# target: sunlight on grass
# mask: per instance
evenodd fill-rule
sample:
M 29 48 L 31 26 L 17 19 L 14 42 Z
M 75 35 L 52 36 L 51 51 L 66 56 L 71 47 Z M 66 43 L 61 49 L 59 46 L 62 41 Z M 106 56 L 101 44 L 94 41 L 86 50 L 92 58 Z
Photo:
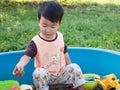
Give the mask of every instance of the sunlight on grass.
M 9 0 L 11 1 L 22 2 L 41 2 L 46 0 Z
M 15 1 L 22 2 L 29 1 L 27 2 L 31 1 L 29 2 L 34 1 L 41 1 L 39 0 L 9 0 L 11 1 Z
M 102 4 L 108 4 L 106 3 L 115 4 L 120 4 L 120 0 L 81 0 L 81 2 L 90 2 L 91 3 L 92 2 Z
M 74 4 L 87 3 L 85 2 L 89 3 L 93 3 L 104 4 L 115 4 L 119 5 L 120 4 L 120 0 L 57 0 L 59 2 L 65 4 L 72 5 L 70 4 Z M 23 2 L 37 2 L 50 1 L 48 0 L 10 0 L 10 1 Z M 56 1 L 56 0 L 52 0 L 55 1 Z

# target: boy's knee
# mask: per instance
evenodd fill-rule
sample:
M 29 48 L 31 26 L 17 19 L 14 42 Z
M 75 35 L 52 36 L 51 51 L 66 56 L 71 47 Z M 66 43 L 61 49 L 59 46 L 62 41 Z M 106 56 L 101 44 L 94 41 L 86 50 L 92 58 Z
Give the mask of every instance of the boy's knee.
M 78 69 L 80 67 L 76 64 L 74 63 L 67 66 L 70 68 Z
M 67 69 L 69 70 L 73 69 L 71 70 L 74 70 L 74 72 L 81 72 L 81 70 L 80 66 L 74 63 L 69 65 L 68 65 Z

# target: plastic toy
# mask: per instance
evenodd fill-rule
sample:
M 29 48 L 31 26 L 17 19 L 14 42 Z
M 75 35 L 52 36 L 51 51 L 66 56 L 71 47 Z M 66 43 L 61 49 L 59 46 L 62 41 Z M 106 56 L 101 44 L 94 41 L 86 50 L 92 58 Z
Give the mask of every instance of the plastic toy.
M 97 84 L 98 84 L 96 80 L 101 78 L 100 77 L 100 76 L 96 74 L 87 73 L 89 74 L 85 74 L 83 75 L 86 81 L 84 85 L 85 89 L 86 90 L 95 90 L 97 88 Z
M 113 88 L 115 88 L 115 90 L 119 90 L 118 89 L 120 90 L 120 82 L 119 84 L 120 80 L 118 80 L 116 76 L 113 74 L 109 74 L 111 75 L 107 75 L 99 80 L 98 81 L 99 87 L 103 89 L 101 90 L 109 90 Z
M 0 90 L 18 90 L 16 89 L 20 86 L 19 85 L 18 81 L 14 80 L 3 80 L 5 81 L 0 81 Z
M 26 84 L 22 84 L 19 89 L 20 90 L 33 90 L 32 87 L 32 86 Z

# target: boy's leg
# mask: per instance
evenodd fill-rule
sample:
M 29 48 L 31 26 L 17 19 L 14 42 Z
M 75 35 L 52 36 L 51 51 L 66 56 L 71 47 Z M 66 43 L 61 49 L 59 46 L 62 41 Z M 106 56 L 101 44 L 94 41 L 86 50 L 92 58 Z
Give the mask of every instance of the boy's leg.
M 77 90 L 85 90 L 84 87 L 84 85 L 80 85 L 82 86 L 77 87 Z
M 56 79 L 55 83 L 63 83 L 67 84 L 72 83 L 74 87 L 74 88 L 78 88 L 78 90 L 85 90 L 81 88 L 84 88 L 83 85 L 85 82 L 85 81 L 82 74 L 81 68 L 76 64 L 70 64 L 66 66 L 66 67 L 61 70 L 61 75 Z M 80 88 L 82 89 L 79 89 Z
M 48 90 L 49 89 L 48 84 L 50 79 L 50 75 L 45 69 L 41 68 L 39 68 L 35 69 L 35 71 L 33 73 L 33 78 L 34 84 L 36 88 L 36 90 Z

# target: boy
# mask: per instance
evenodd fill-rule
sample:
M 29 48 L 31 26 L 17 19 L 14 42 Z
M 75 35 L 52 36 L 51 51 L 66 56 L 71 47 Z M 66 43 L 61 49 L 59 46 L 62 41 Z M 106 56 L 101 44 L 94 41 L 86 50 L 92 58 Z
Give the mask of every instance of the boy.
M 49 2 L 44 2 L 40 7 L 38 11 L 38 23 L 40 27 L 40 33 L 34 37 L 33 38 L 30 43 L 24 55 L 17 64 L 13 72 L 14 75 L 19 77 L 23 75 L 23 70 L 25 66 L 30 60 L 30 59 L 34 57 L 35 61 L 35 70 L 33 73 L 33 78 L 35 86 L 37 90 L 48 90 L 49 88 L 48 84 L 53 84 L 62 83 L 67 84 L 72 83 L 75 89 L 76 88 L 79 90 L 84 90 L 84 86 L 83 86 L 85 81 L 84 81 L 80 67 L 76 64 L 72 64 L 69 57 L 67 50 L 67 46 L 66 46 L 64 41 L 63 36 L 60 32 L 57 31 L 59 27 L 61 24 L 63 13 L 63 8 L 57 2 L 51 1 L 47 1 Z

